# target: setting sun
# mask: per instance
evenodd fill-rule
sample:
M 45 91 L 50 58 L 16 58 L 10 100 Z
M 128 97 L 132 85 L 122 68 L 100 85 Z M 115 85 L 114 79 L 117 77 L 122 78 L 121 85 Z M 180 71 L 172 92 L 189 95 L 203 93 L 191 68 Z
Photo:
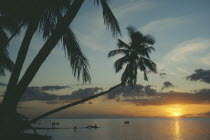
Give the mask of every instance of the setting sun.
M 175 113 L 175 114 L 173 115 L 177 117 L 181 115 L 177 113 Z

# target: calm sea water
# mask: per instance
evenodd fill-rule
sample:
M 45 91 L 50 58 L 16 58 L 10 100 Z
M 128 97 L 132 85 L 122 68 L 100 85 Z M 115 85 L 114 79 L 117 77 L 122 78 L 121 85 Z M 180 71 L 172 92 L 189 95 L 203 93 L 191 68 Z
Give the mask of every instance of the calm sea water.
M 193 118 L 175 119 L 144 119 L 139 119 L 55 119 L 51 120 L 47 119 L 45 120 L 41 120 L 41 124 L 37 124 L 34 126 L 41 127 L 51 127 L 51 122 L 57 122 L 60 124 L 55 126 L 57 128 L 67 128 L 65 129 L 59 129 L 39 130 L 37 131 L 39 134 L 52 136 L 52 140 L 210 140 L 210 118 L 206 119 Z M 96 129 L 91 129 L 83 128 L 89 125 L 96 125 L 100 127 Z M 78 128 L 75 132 L 73 128 L 75 125 Z M 129 124 L 124 124 L 125 121 L 129 121 Z M 32 131 L 28 131 L 29 133 Z

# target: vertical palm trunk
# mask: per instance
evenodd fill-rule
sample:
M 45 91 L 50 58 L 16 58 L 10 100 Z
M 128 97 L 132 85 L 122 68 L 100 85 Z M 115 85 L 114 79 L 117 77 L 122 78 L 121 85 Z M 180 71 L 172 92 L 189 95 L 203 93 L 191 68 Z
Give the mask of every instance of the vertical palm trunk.
M 13 112 L 14 114 L 15 109 L 14 100 L 16 95 L 15 93 L 16 87 L 20 74 L 22 67 L 28 51 L 31 40 L 37 28 L 38 24 L 38 22 L 34 22 L 29 25 L 27 29 L 24 37 L 20 47 L 16 61 L 12 72 L 10 78 L 2 103 L 7 110 Z
M 106 94 L 110 92 L 118 87 L 122 86 L 122 83 L 121 83 L 117 85 L 112 87 L 108 90 L 97 94 L 91 96 L 80 100 L 69 104 L 63 106 L 48 112 L 41 115 L 29 121 L 29 124 L 33 123 L 50 115 L 65 109 L 70 107 L 75 106 L 77 105 L 85 102 L 98 97 Z
M 56 29 L 42 47 L 37 55 L 27 69 L 25 73 L 21 79 L 20 80 L 16 88 L 15 89 L 15 94 L 14 92 L 10 98 L 9 98 L 11 106 L 11 109 L 15 109 L 16 110 L 17 105 L 25 90 L 28 86 L 36 74 L 43 63 L 51 52 L 62 36 L 63 33 L 67 27 L 70 25 L 77 14 L 80 8 L 84 1 L 85 0 L 75 0 L 71 6 L 70 7 L 63 19 L 57 25 Z

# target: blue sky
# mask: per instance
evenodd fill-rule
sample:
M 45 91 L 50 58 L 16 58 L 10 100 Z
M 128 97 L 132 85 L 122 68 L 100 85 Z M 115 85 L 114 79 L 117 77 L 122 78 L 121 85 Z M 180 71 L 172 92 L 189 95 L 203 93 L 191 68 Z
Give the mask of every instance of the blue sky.
M 112 0 L 110 6 L 112 10 L 119 22 L 122 33 L 122 37 L 118 37 L 126 42 L 128 41 L 126 27 L 131 25 L 140 31 L 145 34 L 150 34 L 155 37 L 156 41 L 155 47 L 156 51 L 151 53 L 151 59 L 158 64 L 158 74 L 150 74 L 148 75 L 149 81 L 145 82 L 143 79 L 143 74 L 139 72 L 137 84 L 147 85 L 151 85 L 157 90 L 161 89 L 163 82 L 170 81 L 175 87 L 166 90 L 181 91 L 191 91 L 209 87 L 209 83 L 199 82 L 194 82 L 186 80 L 186 77 L 192 74 L 197 69 L 202 69 L 207 70 L 210 66 L 210 30 L 209 26 L 210 20 L 210 1 L 208 0 L 155 0 Z M 120 79 L 121 73 L 115 74 L 113 67 L 113 62 L 120 57 L 110 58 L 107 57 L 108 52 L 116 48 L 117 39 L 112 37 L 111 32 L 107 30 L 103 22 L 101 7 L 94 5 L 93 0 L 87 0 L 83 5 L 76 18 L 71 26 L 79 41 L 79 43 L 84 53 L 90 61 L 90 71 L 92 79 L 92 84 L 74 86 L 82 83 L 78 81 L 72 76 L 68 60 L 65 56 L 61 44 L 58 44 L 41 68 L 36 76 L 30 85 L 31 86 L 45 86 L 50 85 L 69 86 L 74 87 L 56 92 L 54 94 L 67 94 L 79 88 L 96 87 L 101 87 L 105 89 L 119 83 Z M 25 70 L 37 53 L 44 41 L 37 32 L 33 38 L 24 68 Z M 14 60 L 16 57 L 18 48 L 20 44 L 24 33 L 24 29 L 20 36 L 19 36 L 11 42 L 9 50 L 11 58 Z M 9 76 L 8 72 L 6 77 L 1 77 L 0 82 L 7 83 Z M 166 76 L 161 78 L 159 75 L 161 73 L 166 73 Z M 2 87 L 1 92 L 5 89 Z
M 184 84 L 186 81 L 184 77 L 192 73 L 197 68 L 208 69 L 210 65 L 210 30 L 209 26 L 210 20 L 209 16 L 210 10 L 208 0 L 195 1 L 191 0 L 177 1 L 167 1 L 162 0 L 158 1 L 152 0 L 114 0 L 116 1 L 111 1 L 110 6 L 120 24 L 122 32 L 122 40 L 128 41 L 126 27 L 132 25 L 145 34 L 150 34 L 154 36 L 156 40 L 156 44 L 154 46 L 157 50 L 151 54 L 152 58 L 158 65 L 158 71 L 165 69 L 165 73 L 168 73 L 166 78 L 177 84 L 182 83 Z M 107 57 L 108 52 L 116 48 L 117 39 L 112 37 L 111 32 L 107 31 L 103 23 L 101 7 L 94 5 L 92 1 L 86 1 L 79 12 L 78 15 L 71 26 L 78 39 L 84 53 L 90 61 L 90 70 L 92 78 L 92 85 L 86 85 L 89 86 L 98 86 L 107 88 L 119 82 L 120 78 L 120 74 L 114 74 L 113 63 L 117 58 L 109 59 Z M 57 46 L 41 68 L 39 72 L 31 84 L 36 86 L 53 85 L 69 85 L 77 83 L 77 82 L 70 73 L 68 61 L 64 55 L 61 44 L 57 45 Z M 25 70 L 44 42 L 38 33 L 34 37 L 24 68 Z M 11 42 L 10 55 L 14 60 L 16 57 L 18 46 L 20 45 L 24 31 L 23 31 L 21 35 Z M 139 73 L 138 83 L 153 84 L 155 85 L 167 79 L 161 79 L 156 75 L 153 74 L 149 75 L 149 82 L 144 83 L 141 73 Z M 7 83 L 9 75 L 8 73 L 6 78 L 1 77 L 1 81 Z M 188 81 L 189 87 L 194 88 L 192 84 Z M 201 83 L 200 86 L 206 86 L 205 84 Z M 183 86 L 179 88 L 183 90 Z

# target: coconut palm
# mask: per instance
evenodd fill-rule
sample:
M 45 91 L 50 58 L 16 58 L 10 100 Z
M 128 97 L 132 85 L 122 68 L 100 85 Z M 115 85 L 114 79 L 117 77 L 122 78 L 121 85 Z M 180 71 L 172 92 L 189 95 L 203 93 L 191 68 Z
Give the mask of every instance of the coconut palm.
M 118 44 L 117 44 L 119 48 L 115 50 L 109 52 L 108 57 L 112 57 L 119 54 L 124 55 L 124 56 L 117 60 L 114 64 L 114 66 L 116 73 L 123 69 L 123 66 L 126 65 L 126 66 L 121 78 L 121 81 L 123 85 L 128 84 L 131 86 L 135 85 L 137 81 L 137 72 L 138 68 L 139 70 L 144 72 L 144 79 L 148 81 L 147 74 L 149 72 L 156 72 L 156 64 L 152 61 L 150 59 L 149 52 L 150 54 L 152 50 L 155 50 L 153 46 L 155 42 L 154 38 L 150 35 L 144 35 L 133 27 L 128 27 L 127 29 L 129 34 L 130 42 L 127 44 L 121 40 L 119 38 L 118 40 Z
M 47 40 L 37 55 L 29 66 L 22 78 L 18 81 L 21 69 L 27 53 L 28 47 L 30 43 L 31 38 L 33 37 L 33 33 L 39 24 L 39 20 L 41 16 L 40 13 L 42 13 L 42 7 L 40 8 L 41 10 L 37 12 L 35 8 L 32 7 L 32 15 L 35 13 L 35 15 L 32 20 L 27 13 L 24 18 L 28 19 L 29 25 L 26 31 L 25 37 L 26 37 L 24 48 L 19 51 L 17 60 L 17 68 L 15 65 L 14 72 L 14 76 L 11 76 L 11 82 L 9 81 L 8 87 L 3 100 L 3 103 L 6 109 L 12 111 L 13 113 L 16 111 L 16 107 L 18 102 L 22 96 L 25 90 L 33 79 L 37 72 L 48 56 L 52 50 L 61 39 L 65 39 L 67 33 L 70 41 L 65 41 L 64 45 L 65 44 L 76 40 L 74 36 L 68 26 L 70 25 L 77 14 L 84 1 L 85 0 L 70 0 L 69 4 L 66 9 L 67 11 L 61 12 L 55 8 L 56 16 L 59 15 L 57 19 L 56 17 L 56 22 L 55 26 L 51 26 L 48 24 L 41 29 L 44 33 L 44 36 L 47 36 Z M 75 48 L 78 47 L 76 42 L 70 45 L 66 45 L 68 53 L 69 58 L 73 69 L 73 73 L 78 79 L 82 76 L 84 82 L 90 81 L 90 76 L 88 70 L 88 63 L 86 58 L 81 52 L 80 48 Z M 99 5 L 100 4 L 102 5 L 103 11 L 104 22 L 111 30 L 114 36 L 120 34 L 120 30 L 119 25 L 111 10 L 108 5 L 107 0 L 95 0 L 95 4 Z M 45 24 L 52 20 L 51 18 L 48 20 L 43 20 Z M 24 38 L 22 43 L 24 45 Z M 48 0 L 48 3 L 52 2 Z M 57 2 L 60 0 L 54 0 Z M 49 11 L 45 12 L 49 14 Z M 45 32 L 49 28 L 48 32 Z M 28 30 L 28 36 L 26 34 Z M 44 16 L 47 17 L 52 17 L 50 16 Z M 35 0 L 31 1 L 36 2 Z M 33 12 L 34 9 L 36 12 Z M 79 54 L 75 54 L 79 52 Z M 39 2 L 42 3 L 43 1 Z M 54 15 L 51 16 L 54 17 Z M 26 0 L 21 0 L 24 1 Z M 30 26 L 30 31 L 29 29 Z
M 123 66 L 126 65 L 123 73 L 121 79 L 121 83 L 112 87 L 108 90 L 94 95 L 83 99 L 63 106 L 56 109 L 43 114 L 31 120 L 29 123 L 33 123 L 40 119 L 57 112 L 70 107 L 83 103 L 87 101 L 109 93 L 113 90 L 121 86 L 125 86 L 127 84 L 133 87 L 134 86 L 136 85 L 137 77 L 137 72 L 138 68 L 139 70 L 144 72 L 144 80 L 148 80 L 147 76 L 147 72 L 149 71 L 154 72 L 157 70 L 156 65 L 151 59 L 150 61 L 150 53 L 154 50 L 153 46 L 155 42 L 154 38 L 150 35 L 144 35 L 133 27 L 128 27 L 128 32 L 130 39 L 130 43 L 126 44 L 126 43 L 119 39 L 118 40 L 118 49 L 109 52 L 108 57 L 110 57 L 121 54 L 122 55 L 124 55 L 114 63 L 114 66 L 116 73 L 123 69 Z
M 59 12 L 64 12 L 67 8 L 67 2 L 69 3 L 69 1 L 62 1 L 55 0 L 51 1 L 47 0 L 43 1 L 37 0 L 22 0 L 16 1 L 12 0 L 8 0 L 6 1 L 2 1 L 0 8 L 0 11 L 1 19 L 6 19 L 6 20 L 10 19 L 11 21 L 15 22 L 18 27 L 16 31 L 12 35 L 5 45 L 7 45 L 12 38 L 19 32 L 22 27 L 25 27 L 26 29 L 25 35 L 21 44 L 15 64 L 8 84 L 5 96 L 3 103 L 7 102 L 9 93 L 14 93 L 20 74 L 22 67 L 28 51 L 29 46 L 34 34 L 38 29 L 43 32 L 43 37 L 46 38 L 53 30 L 53 28 L 56 24 L 57 20 L 60 16 Z M 10 25 L 10 22 L 6 21 L 7 22 L 3 22 L 5 26 Z
M 0 46 L 0 76 L 5 76 L 5 70 L 7 70 L 11 72 L 14 64 L 10 58 L 9 57 L 7 47 L 8 46 L 4 45 L 8 40 L 9 39 L 4 31 L 5 30 L 2 30 L 1 26 L 0 29 L 0 41 L 1 39 Z

